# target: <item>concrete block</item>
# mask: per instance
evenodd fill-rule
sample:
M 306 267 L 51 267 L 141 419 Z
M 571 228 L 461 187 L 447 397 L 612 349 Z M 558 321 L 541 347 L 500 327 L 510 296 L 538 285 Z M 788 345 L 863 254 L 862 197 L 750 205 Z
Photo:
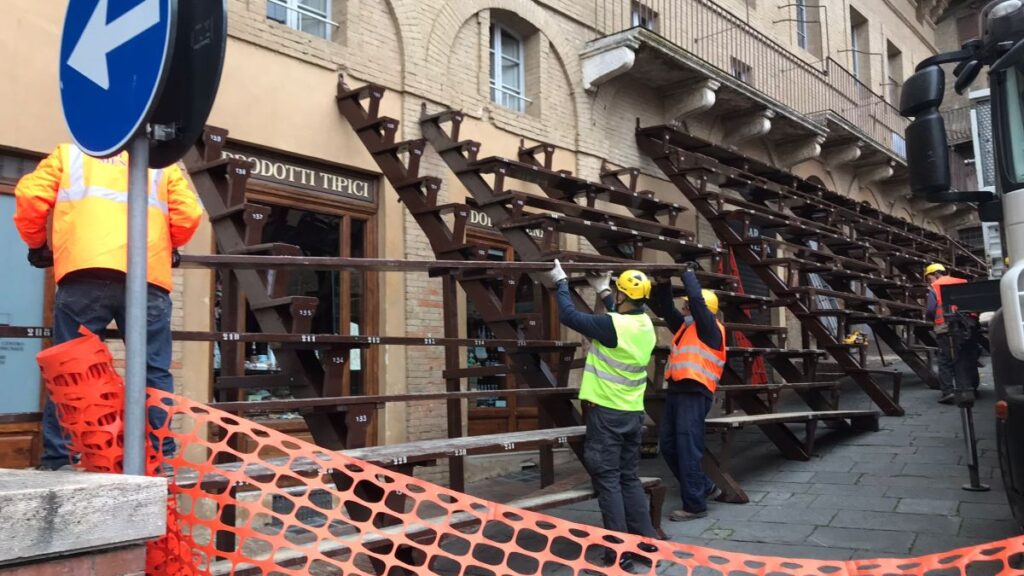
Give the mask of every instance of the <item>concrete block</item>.
M 0 531 L 0 564 L 93 549 L 123 546 L 163 536 L 166 529 L 167 484 L 165 479 L 127 476 L 66 472 L 44 472 L 21 470 L 0 470 L 0 517 L 3 521 Z

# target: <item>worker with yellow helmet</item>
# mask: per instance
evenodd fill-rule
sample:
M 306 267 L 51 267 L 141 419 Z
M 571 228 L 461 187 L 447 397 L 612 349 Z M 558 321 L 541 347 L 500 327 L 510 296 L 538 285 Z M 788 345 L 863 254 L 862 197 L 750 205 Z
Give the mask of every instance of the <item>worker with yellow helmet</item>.
M 590 314 L 578 311 L 573 304 L 565 272 L 556 259 L 554 267 L 541 278 L 549 289 L 556 292 L 561 324 L 591 339 L 578 396 L 585 407 L 586 431 L 584 450 L 584 463 L 594 483 L 605 528 L 652 538 L 657 537 L 649 516 L 642 484 L 639 477 L 639 465 L 647 371 L 657 339 L 653 322 L 645 312 L 645 305 L 651 293 L 651 282 L 643 272 L 628 269 L 619 275 L 612 291 L 611 273 L 588 274 L 587 281 L 610 312 L 602 314 Z
M 956 400 L 954 383 L 960 383 L 963 390 L 976 389 L 980 381 L 977 368 L 978 346 L 975 341 L 965 341 L 962 346 L 956 347 L 952 338 L 946 321 L 947 307 L 943 304 L 942 286 L 964 284 L 967 280 L 950 276 L 942 263 L 931 263 L 924 269 L 924 277 L 929 286 L 927 297 L 926 319 L 933 322 L 938 348 L 937 352 L 941 390 L 940 403 L 953 404 Z M 950 311 L 956 311 L 954 306 Z
M 707 477 L 702 468 L 705 432 L 704 421 L 713 404 L 714 395 L 726 363 L 725 327 L 716 317 L 719 307 L 718 296 L 713 292 L 702 288 L 694 271 L 696 263 L 685 264 L 682 279 L 686 295 L 679 310 L 673 305 L 671 278 L 659 278 L 652 294 L 651 309 L 662 318 L 674 335 L 666 373 L 667 385 L 665 412 L 660 425 L 660 449 L 670 469 L 679 481 L 683 507 L 671 513 L 670 520 L 685 521 L 707 516 L 707 500 L 721 496 L 721 490 Z

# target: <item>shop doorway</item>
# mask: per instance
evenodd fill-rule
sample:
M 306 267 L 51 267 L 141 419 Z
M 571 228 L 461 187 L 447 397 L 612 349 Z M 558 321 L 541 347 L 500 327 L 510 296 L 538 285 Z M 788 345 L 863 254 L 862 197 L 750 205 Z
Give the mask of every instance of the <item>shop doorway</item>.
M 519 387 L 516 379 L 505 372 L 493 375 L 468 378 L 468 389 L 476 391 L 494 391 L 494 396 L 470 400 L 468 411 L 468 435 L 479 435 L 534 430 L 538 429 L 538 410 L 535 396 L 502 395 L 500 391 Z M 515 311 L 521 315 L 535 315 L 548 331 L 554 326 L 550 307 L 542 304 L 547 297 L 542 289 L 524 274 L 513 283 L 495 279 L 492 285 L 500 298 L 504 297 L 507 290 L 515 290 Z M 509 362 L 508 356 L 504 348 L 468 347 L 466 353 L 466 367 L 494 368 L 498 370 Z M 472 242 L 486 250 L 488 261 L 517 261 L 514 250 L 506 243 L 483 236 L 474 236 Z M 471 301 L 467 298 L 466 315 L 466 334 L 468 338 L 487 339 L 495 337 Z
M 371 258 L 376 256 L 373 214 L 363 214 L 341 209 L 311 210 L 292 204 L 279 203 L 272 200 L 259 203 L 272 208 L 260 239 L 264 243 L 283 243 L 298 246 L 303 256 Z M 347 335 L 374 335 L 378 333 L 377 286 L 376 274 L 367 272 L 362 273 L 300 269 L 289 271 L 288 295 L 316 297 L 319 304 L 312 321 L 311 333 Z M 343 371 L 340 387 L 343 396 L 378 394 L 377 349 L 372 347 L 364 350 L 352 350 Z M 247 375 L 274 374 L 279 372 L 272 346 L 251 342 L 245 346 L 245 371 Z M 269 424 L 275 428 L 301 438 L 310 439 L 304 423 L 298 414 L 275 414 Z M 288 389 L 260 389 L 246 391 L 246 400 L 267 400 L 288 397 Z M 245 303 L 245 331 L 260 332 L 256 319 Z M 376 438 L 375 425 L 371 422 L 369 442 Z M 219 330 L 220 302 L 218 297 L 217 320 Z M 215 357 L 215 369 L 220 365 Z

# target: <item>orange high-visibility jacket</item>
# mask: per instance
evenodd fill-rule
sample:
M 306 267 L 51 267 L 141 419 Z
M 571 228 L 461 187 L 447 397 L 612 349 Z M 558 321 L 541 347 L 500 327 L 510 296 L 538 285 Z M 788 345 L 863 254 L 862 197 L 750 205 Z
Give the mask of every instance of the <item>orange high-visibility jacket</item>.
M 127 216 L 128 154 L 124 152 L 107 160 L 89 157 L 73 144 L 62 144 L 31 173 L 24 176 L 16 186 L 16 209 L 14 221 L 22 238 L 31 249 L 47 243 L 47 221 L 52 212 L 52 243 L 55 279 L 58 283 L 67 274 L 78 270 L 98 268 L 127 272 Z M 187 244 L 198 227 L 203 213 L 201 203 L 176 165 L 165 169 L 148 171 L 148 282 L 170 292 L 173 288 L 171 272 L 172 249 Z
M 934 319 L 934 325 L 939 326 L 945 324 L 941 287 L 945 285 L 967 284 L 967 280 L 946 275 L 947 276 L 941 276 L 935 281 L 931 283 L 931 288 L 935 293 L 936 303 L 936 307 Z M 956 311 L 954 306 L 953 311 Z
M 716 321 L 722 335 L 721 348 L 717 350 L 706 345 L 699 338 L 696 324 L 685 325 L 681 327 L 673 339 L 668 364 L 666 368 L 666 379 L 675 381 L 694 380 L 704 385 L 713 395 L 725 368 L 727 351 L 724 324 Z

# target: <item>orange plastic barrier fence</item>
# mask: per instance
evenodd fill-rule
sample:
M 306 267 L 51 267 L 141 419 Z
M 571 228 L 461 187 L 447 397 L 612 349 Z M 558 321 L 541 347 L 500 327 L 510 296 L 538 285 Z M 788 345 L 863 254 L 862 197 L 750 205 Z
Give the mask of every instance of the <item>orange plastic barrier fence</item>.
M 54 402 L 59 419 L 69 437 L 69 451 L 80 456 L 80 464 L 89 471 L 119 473 L 123 470 L 122 420 L 124 397 L 123 381 L 116 371 L 110 351 L 98 336 L 83 328 L 83 336 L 39 352 L 37 358 L 49 397 Z
M 841 561 L 800 560 L 758 556 L 635 537 L 496 504 L 316 447 L 262 426 L 190 400 L 150 390 L 150 404 L 169 412 L 168 426 L 154 433 L 177 442 L 177 455 L 164 461 L 173 468 L 167 538 L 151 547 L 150 574 L 317 575 L 376 574 L 394 576 L 409 574 L 465 575 L 608 574 L 807 575 L 926 574 L 930 575 L 1019 573 L 1024 564 L 1024 537 L 917 558 Z M 628 572 L 618 565 L 624 557 L 632 563 Z

